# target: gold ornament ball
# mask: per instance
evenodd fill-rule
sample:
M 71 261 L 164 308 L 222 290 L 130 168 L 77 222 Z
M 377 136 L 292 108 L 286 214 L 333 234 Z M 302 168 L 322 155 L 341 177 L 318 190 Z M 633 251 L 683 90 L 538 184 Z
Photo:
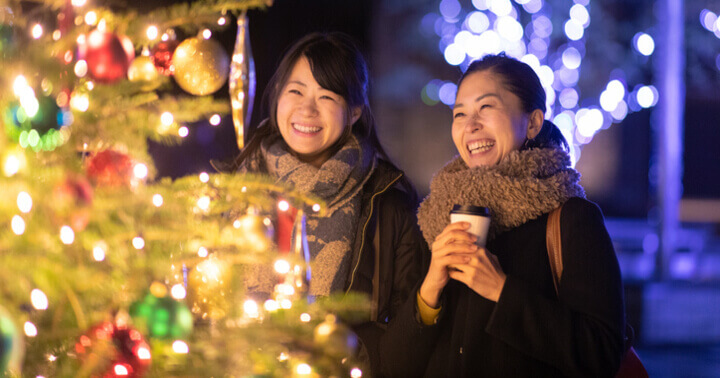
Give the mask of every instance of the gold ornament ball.
M 142 86 L 142 89 L 147 90 L 154 89 L 159 83 L 156 84 L 159 74 L 151 58 L 147 56 L 137 56 L 132 62 L 128 70 L 128 79 L 132 82 L 144 82 L 149 83 Z
M 314 330 L 314 342 L 324 348 L 328 355 L 339 358 L 353 357 L 357 351 L 358 345 L 358 337 L 348 326 L 338 321 L 335 315 L 330 314 L 326 316 L 325 320 L 316 326 Z
M 175 49 L 172 60 L 175 69 L 174 74 L 175 80 L 182 89 L 194 95 L 208 95 L 220 89 L 228 78 L 229 68 L 229 58 L 227 52 L 216 40 L 193 37 L 185 40 Z

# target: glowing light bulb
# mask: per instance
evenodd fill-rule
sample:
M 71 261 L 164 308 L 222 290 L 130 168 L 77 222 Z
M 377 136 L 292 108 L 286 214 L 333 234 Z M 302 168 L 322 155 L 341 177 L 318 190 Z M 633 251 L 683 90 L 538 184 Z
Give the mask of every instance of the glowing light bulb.
M 177 340 L 173 342 L 172 346 L 173 352 L 174 352 L 178 354 L 185 354 L 189 353 L 189 348 L 187 344 L 183 341 L 181 340 Z
M 146 31 L 146 34 L 149 40 L 154 40 L 158 38 L 159 32 L 157 26 L 153 25 L 152 25 L 148 27 Z
M 315 212 L 319 212 L 321 208 L 319 204 L 315 204 L 312 206 L 312 210 Z
M 172 286 L 171 291 L 171 296 L 176 299 L 180 300 L 185 298 L 187 293 L 185 287 L 181 284 L 176 284 Z
M 279 309 L 279 305 L 278 304 L 275 300 L 270 299 L 266 301 L 265 300 L 264 306 L 267 311 L 272 312 L 276 311 Z
M 243 310 L 246 315 L 251 318 L 258 318 L 259 316 L 259 308 L 257 304 L 254 300 L 246 300 L 243 304 Z
M 288 211 L 290 206 L 288 202 L 284 200 L 282 200 L 278 202 L 278 209 L 281 211 Z
M 212 35 L 212 31 L 208 29 L 204 29 L 202 32 L 202 37 L 207 40 L 208 39 L 210 39 Z
M 24 325 L 24 331 L 26 336 L 30 337 L 34 337 L 38 334 L 36 326 L 31 322 L 30 321 L 26 321 Z
M 288 299 L 282 299 L 280 302 L 280 307 L 284 309 L 288 309 L 292 308 L 292 301 Z
M 97 22 L 97 13 L 93 11 L 88 11 L 90 12 L 87 12 L 84 18 L 85 23 L 88 25 L 92 26 L 96 24 Z
M 162 113 L 160 118 L 161 122 L 164 126 L 170 126 L 173 124 L 174 120 L 174 116 L 169 112 L 166 112 Z
M 185 126 L 183 126 L 178 129 L 178 135 L 183 138 L 187 137 L 189 134 L 189 129 Z
M 97 261 L 102 261 L 104 260 L 106 256 L 107 246 L 105 242 L 97 242 L 93 248 L 93 258 Z
M 158 194 L 154 194 L 152 200 L 154 206 L 159 207 L 163 205 L 164 201 L 162 195 Z
M 13 232 L 17 235 L 22 235 L 25 231 L 26 227 L 25 222 L 22 217 L 18 216 L 20 215 L 14 215 L 11 221 L 11 228 Z
M 198 208 L 199 208 L 204 211 L 206 211 L 209 209 L 210 205 L 210 198 L 207 196 L 203 196 L 198 199 L 197 204 Z
M 129 373 L 128 368 L 121 364 L 116 364 L 113 369 L 115 375 L 120 376 L 125 376 L 129 375 Z
M 136 178 L 141 180 L 146 178 L 148 175 L 148 168 L 145 164 L 141 163 L 137 163 L 133 168 L 133 173 Z
M 22 213 L 27 213 L 31 210 L 33 202 L 31 197 L 28 193 L 23 191 L 18 194 L 17 199 L 17 205 L 19 209 Z
M 220 124 L 221 120 L 221 116 L 219 114 L 215 114 L 209 118 L 209 123 L 214 126 L 218 126 Z
M 217 22 L 219 26 L 220 25 L 225 25 L 227 21 L 225 17 L 220 17 Z
M 75 235 L 73 229 L 69 226 L 66 225 L 61 227 L 60 232 L 60 238 L 63 243 L 64 244 L 69 245 L 73 243 Z
M 88 0 L 72 0 L 71 4 L 76 7 L 81 7 L 85 5 L 87 1 Z
M 146 347 L 142 346 L 144 347 L 139 347 L 136 352 L 136 354 L 140 360 L 147 360 L 151 359 L 151 355 L 150 350 Z
M 89 108 L 89 98 L 87 94 L 81 93 L 73 93 L 71 97 L 70 103 L 70 107 L 81 112 L 86 112 Z
M 145 242 L 143 238 L 139 236 L 133 238 L 132 243 L 133 247 L 138 250 L 143 249 L 145 245 Z
M 275 262 L 274 267 L 275 271 L 281 274 L 285 274 L 289 272 L 291 268 L 289 263 L 286 260 L 280 259 Z
M 45 293 L 39 289 L 36 288 L 31 291 L 31 303 L 34 308 L 38 310 L 46 310 L 48 307 L 48 299 Z
M 20 169 L 21 164 L 21 160 L 15 155 L 8 155 L 5 160 L 3 166 L 3 171 L 6 176 L 10 177 L 18 173 Z
M 312 373 L 312 369 L 311 366 L 305 363 L 300 363 L 302 364 L 297 365 L 296 369 L 296 373 L 299 375 L 309 375 Z
M 198 256 L 204 258 L 208 256 L 208 250 L 204 247 L 199 247 L 198 252 L 197 251 Z
M 300 316 L 300 320 L 303 322 L 310 322 L 311 318 L 311 316 L 307 313 L 302 313 Z
M 39 39 L 43 34 L 43 29 L 42 25 L 38 24 L 36 24 L 32 27 L 31 32 L 31 34 L 34 39 Z
M 204 183 L 207 183 L 209 180 L 209 174 L 206 172 L 201 172 L 199 175 L 199 180 Z
M 361 378 L 363 374 L 362 375 L 362 370 L 356 367 L 352 369 L 350 373 L 351 378 Z

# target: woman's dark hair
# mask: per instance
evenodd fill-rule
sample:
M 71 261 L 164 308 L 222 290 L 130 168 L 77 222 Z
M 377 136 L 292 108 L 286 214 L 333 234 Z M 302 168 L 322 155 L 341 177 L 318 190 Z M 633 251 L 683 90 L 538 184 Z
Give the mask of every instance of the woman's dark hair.
M 501 53 L 497 55 L 487 55 L 482 58 L 471 63 L 457 84 L 458 88 L 464 79 L 471 73 L 489 71 L 500 76 L 505 87 L 519 98 L 524 112 L 528 114 L 537 109 L 546 112 L 546 93 L 537 75 L 529 65 L 518 60 Z M 534 148 L 562 148 L 568 152 L 569 146 L 562 133 L 556 125 L 550 121 L 544 120 L 541 130 L 533 139 L 527 139 L 521 148 L 523 150 Z
M 369 105 L 368 94 L 369 76 L 366 62 L 356 43 L 349 35 L 339 32 L 322 33 L 316 32 L 307 35 L 295 42 L 284 55 L 266 88 L 263 98 L 264 107 L 269 111 L 269 119 L 259 125 L 249 127 L 248 134 L 249 141 L 235 161 L 235 169 L 248 157 L 258 152 L 262 142 L 266 140 L 274 140 L 281 137 L 277 122 L 277 108 L 280 95 L 296 63 L 303 57 L 307 58 L 314 78 L 320 86 L 342 96 L 346 101 L 348 108 L 348 120 L 351 116 L 350 109 L 361 107 L 361 115 L 355 123 L 346 128 L 343 134 L 331 148 L 338 150 L 345 144 L 352 133 L 360 139 L 368 140 L 381 158 L 394 165 L 381 144 L 377 135 L 375 119 Z M 415 189 L 408 179 L 403 175 L 400 183 L 417 204 L 417 195 Z

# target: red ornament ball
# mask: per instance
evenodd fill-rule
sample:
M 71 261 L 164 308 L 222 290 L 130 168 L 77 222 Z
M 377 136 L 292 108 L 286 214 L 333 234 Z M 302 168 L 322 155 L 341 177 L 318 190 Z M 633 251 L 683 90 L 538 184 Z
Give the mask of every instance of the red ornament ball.
M 172 64 L 172 57 L 178 44 L 177 40 L 169 40 L 161 42 L 154 46 L 151 52 L 152 61 L 159 72 L 166 76 L 170 76 L 174 73 L 174 68 Z
M 93 327 L 78 339 L 75 345 L 75 351 L 82 362 L 90 361 L 98 368 L 91 371 L 91 376 L 114 377 L 142 377 L 149 366 L 151 361 L 150 347 L 140 332 L 130 327 L 109 322 L 103 322 Z
M 112 83 L 120 80 L 126 77 L 127 71 L 130 64 L 135 55 L 132 43 L 128 38 L 123 36 L 119 37 L 112 33 L 100 31 L 96 29 L 88 34 L 84 44 L 80 45 L 78 53 L 79 57 L 87 62 L 90 77 L 99 82 L 104 83 Z
M 130 186 L 133 175 L 133 161 L 128 155 L 112 150 L 104 150 L 94 154 L 87 160 L 86 173 L 89 179 L 97 186 L 109 186 L 113 187 L 126 186 Z

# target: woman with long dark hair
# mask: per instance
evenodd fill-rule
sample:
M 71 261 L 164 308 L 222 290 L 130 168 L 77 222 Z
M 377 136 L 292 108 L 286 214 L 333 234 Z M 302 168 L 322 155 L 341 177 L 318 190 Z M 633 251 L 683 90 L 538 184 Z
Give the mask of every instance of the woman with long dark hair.
M 309 294 L 319 296 L 354 291 L 368 294 L 372 299 L 371 322 L 353 325 L 375 370 L 378 359 L 377 343 L 386 323 L 393 318 L 398 308 L 406 299 L 421 276 L 421 262 L 423 246 L 415 215 L 417 196 L 410 182 L 390 160 L 379 141 L 368 99 L 369 78 L 366 63 L 357 46 L 347 35 L 340 33 L 312 33 L 297 41 L 284 56 L 268 86 L 266 100 L 270 117 L 249 133 L 249 142 L 236 161 L 237 172 L 265 172 L 279 181 L 292 184 L 297 190 L 323 198 L 328 205 L 324 217 L 308 211 L 307 229 L 312 271 Z M 272 274 L 269 267 L 249 276 L 249 291 L 268 293 L 272 291 Z

